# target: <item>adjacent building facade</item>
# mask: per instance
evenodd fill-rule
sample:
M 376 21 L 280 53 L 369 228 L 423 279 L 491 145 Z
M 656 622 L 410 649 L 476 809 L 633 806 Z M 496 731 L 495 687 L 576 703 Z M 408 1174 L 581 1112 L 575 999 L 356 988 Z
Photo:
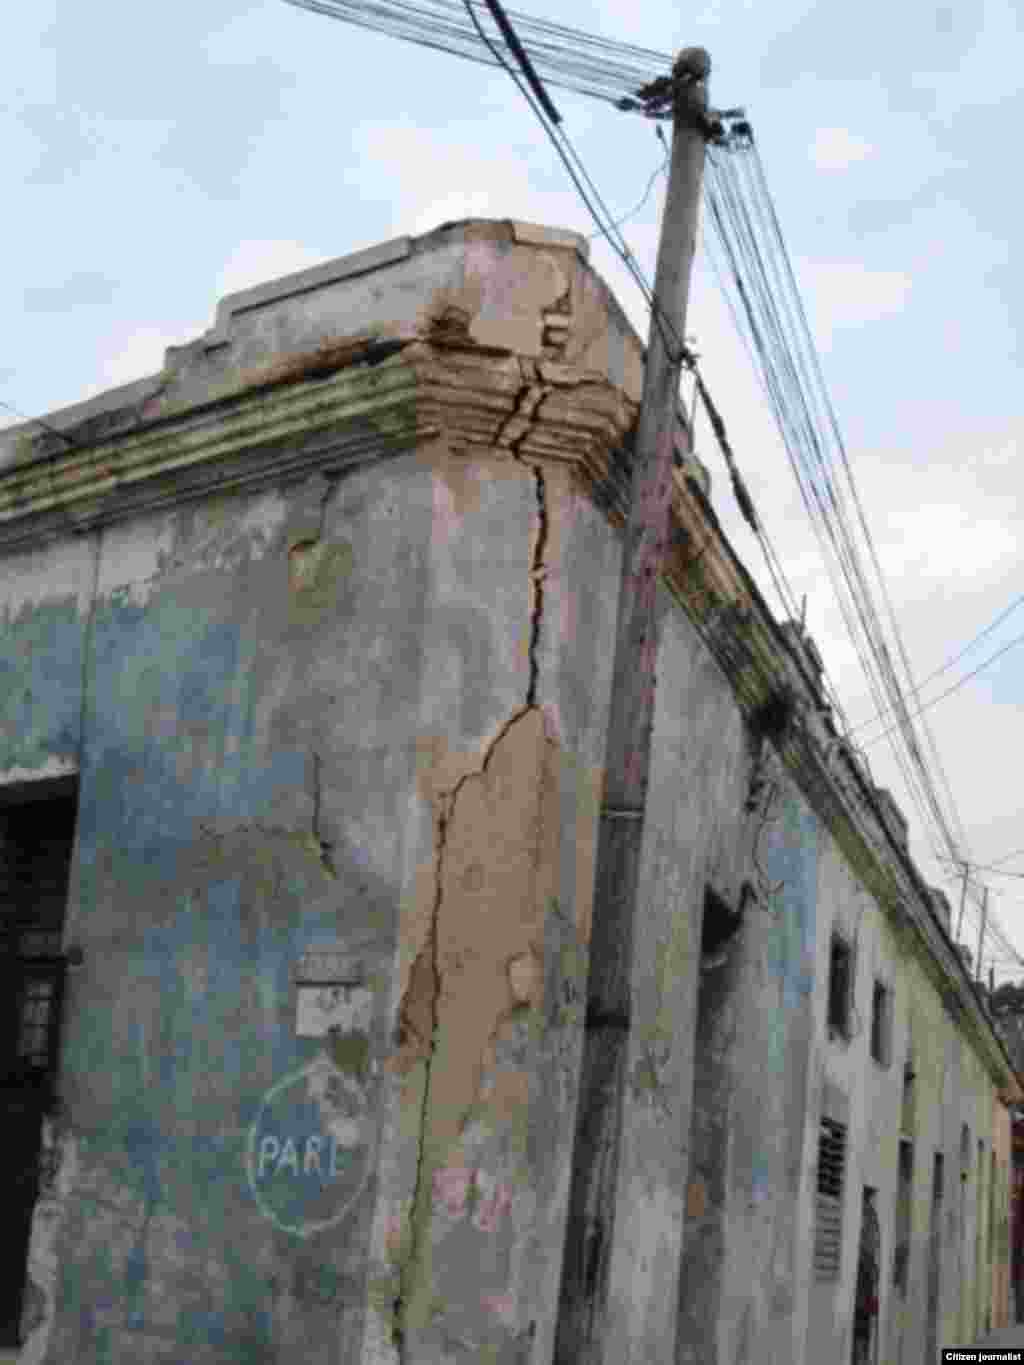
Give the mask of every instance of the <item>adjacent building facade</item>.
M 776 622 L 716 521 L 708 478 L 680 425 L 630 1018 L 630 1064 L 617 1204 L 600 1230 L 566 1227 L 576 1108 L 623 523 L 644 350 L 574 233 L 482 220 L 399 240 L 222 300 L 211 332 L 169 354 L 162 374 L 0 435 L 0 850 L 8 980 L 4 1100 L 19 1154 L 7 1172 L 6 1312 L 10 1358 L 39 1365 L 252 1365 L 555 1361 L 563 1264 L 597 1234 L 614 1239 L 605 1361 L 721 1365 L 827 1360 L 910 1365 L 1007 1318 L 1010 1105 L 1024 1095 L 950 933 L 948 907 L 913 868 L 901 814 L 836 735 L 813 645 L 796 625 Z

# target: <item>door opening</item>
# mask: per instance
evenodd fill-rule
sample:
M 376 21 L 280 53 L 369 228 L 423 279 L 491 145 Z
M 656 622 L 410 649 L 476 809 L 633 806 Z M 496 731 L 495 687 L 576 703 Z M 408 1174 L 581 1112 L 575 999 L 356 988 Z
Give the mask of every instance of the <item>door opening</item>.
M 77 806 L 77 779 L 27 784 L 0 793 L 0 1110 L 3 1114 L 5 1160 L 0 1170 L 0 1206 L 5 1210 L 0 1238 L 0 1347 L 20 1346 L 20 1328 L 32 1217 L 38 1193 L 43 1117 L 52 1104 L 57 1070 L 58 1034 L 65 968 L 62 940 Z

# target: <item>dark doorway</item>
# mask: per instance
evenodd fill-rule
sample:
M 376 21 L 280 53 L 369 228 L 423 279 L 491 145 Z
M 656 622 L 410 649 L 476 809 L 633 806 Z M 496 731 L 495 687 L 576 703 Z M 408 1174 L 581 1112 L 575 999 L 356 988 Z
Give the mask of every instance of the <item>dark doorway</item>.
M 877 1325 L 878 1321 L 881 1254 L 879 1219 L 876 1204 L 877 1191 L 865 1185 L 863 1194 L 861 1224 L 855 1293 L 852 1354 L 852 1365 L 874 1365 L 877 1353 Z
M 934 1157 L 932 1196 L 929 1230 L 927 1297 L 927 1337 L 926 1360 L 932 1361 L 937 1358 L 938 1309 L 941 1279 L 941 1225 L 944 1179 L 944 1156 L 938 1151 Z
M 19 1328 L 26 1277 L 26 1264 L 33 1211 L 38 1194 L 42 1120 L 53 1100 L 64 973 L 62 940 L 77 803 L 77 782 L 65 779 L 0 791 L 0 1109 L 3 1115 L 5 1160 L 0 1171 L 0 1198 L 4 1212 L 0 1243 L 0 1346 L 20 1346 Z

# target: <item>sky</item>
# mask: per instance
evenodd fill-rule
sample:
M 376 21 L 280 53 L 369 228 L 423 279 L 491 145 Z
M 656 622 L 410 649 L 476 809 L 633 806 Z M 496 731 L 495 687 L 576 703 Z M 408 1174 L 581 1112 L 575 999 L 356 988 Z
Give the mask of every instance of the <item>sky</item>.
M 396 237 L 472 216 L 521 219 L 593 234 L 596 229 L 534 117 L 504 73 L 269 0 L 179 0 L 173 11 L 107 2 L 78 7 L 40 0 L 5 15 L 0 140 L 5 185 L 0 282 L 0 402 L 35 417 L 161 369 L 164 350 L 208 329 L 221 295 Z M 926 679 L 1024 595 L 1019 532 L 1024 486 L 1018 322 L 1024 308 L 1024 274 L 1012 266 L 1011 243 L 1021 238 L 1022 14 L 1007 0 L 806 5 L 802 0 L 698 0 L 690 7 L 649 0 L 641 8 L 600 0 L 517 0 L 516 10 L 668 54 L 698 43 L 712 53 L 711 103 L 748 110 L 915 680 Z M 687 322 L 708 386 L 724 416 L 741 471 L 797 597 L 877 784 L 890 789 L 910 820 L 912 852 L 927 881 L 948 891 L 958 923 L 961 884 L 942 863 L 877 722 L 864 675 L 848 638 L 771 414 L 699 247 Z M 981 867 L 965 913 L 963 936 L 975 952 L 981 886 L 990 887 L 990 910 L 1024 958 L 1024 824 L 1020 769 L 1023 750 L 1024 601 L 954 666 L 920 688 L 925 703 L 1008 645 L 1007 653 L 927 712 L 969 859 Z M 567 132 L 615 216 L 634 208 L 664 154 L 648 121 L 552 87 Z M 705 425 L 697 424 L 697 452 L 712 473 L 714 504 L 737 551 L 781 615 L 755 541 L 739 517 L 722 460 Z M 622 228 L 636 257 L 652 279 L 665 178 L 658 176 L 646 202 Z M 605 242 L 595 240 L 590 255 L 644 338 L 648 324 L 641 297 Z M 1024 964 L 998 960 L 996 981 L 1024 978 Z

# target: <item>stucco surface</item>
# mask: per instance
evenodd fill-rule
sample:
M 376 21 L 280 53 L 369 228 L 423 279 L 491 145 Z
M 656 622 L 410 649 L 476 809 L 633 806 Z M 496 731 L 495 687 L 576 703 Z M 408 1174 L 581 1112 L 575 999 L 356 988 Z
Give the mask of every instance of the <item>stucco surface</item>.
M 68 439 L 21 428 L 0 438 L 0 783 L 77 773 L 79 807 L 65 940 L 82 958 L 69 972 L 57 1109 L 46 1123 L 57 1174 L 36 1207 L 23 1360 L 34 1365 L 279 1365 L 549 1364 L 554 1349 L 564 1257 L 583 1253 L 565 1218 L 574 1140 L 627 475 L 642 348 L 575 236 L 511 223 L 470 223 L 394 243 L 222 301 L 212 331 L 169 354 L 162 374 L 53 417 Z M 934 1339 L 967 1341 L 1004 1314 L 1006 1095 L 1017 1092 L 976 993 L 901 849 L 901 821 L 839 746 L 825 705 L 716 525 L 703 471 L 692 461 L 673 472 L 673 541 L 660 598 L 663 627 L 635 936 L 628 1063 L 603 1362 L 733 1365 L 848 1359 L 862 1189 L 876 1189 L 882 1238 L 879 1365 L 921 1360 L 927 1338 L 932 1160 L 947 1158 Z M 819 1283 L 812 1262 L 819 1117 L 840 1111 L 849 1133 L 840 1278 Z M 830 933 L 836 926 L 857 946 L 852 1038 L 832 1039 L 826 1028 Z M 899 1139 L 915 1143 L 907 1296 L 891 1292 Z M 886 1066 L 868 1055 L 874 980 L 893 990 L 892 1044 Z M 724 941 L 701 953 L 709 891 L 730 922 Z

